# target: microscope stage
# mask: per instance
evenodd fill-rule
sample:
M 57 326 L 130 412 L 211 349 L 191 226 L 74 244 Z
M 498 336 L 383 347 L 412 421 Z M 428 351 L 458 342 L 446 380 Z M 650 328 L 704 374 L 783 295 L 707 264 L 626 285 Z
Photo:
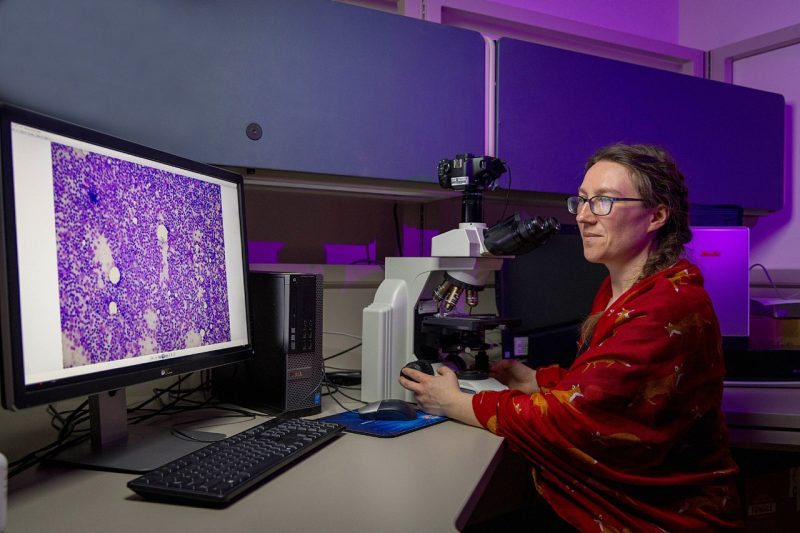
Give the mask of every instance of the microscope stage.
M 471 331 L 480 331 L 488 329 L 492 329 L 503 325 L 510 326 L 514 326 L 520 323 L 520 319 L 506 318 L 502 318 L 495 315 L 465 315 L 461 316 L 432 316 L 423 318 L 422 322 L 423 326 L 434 326 Z

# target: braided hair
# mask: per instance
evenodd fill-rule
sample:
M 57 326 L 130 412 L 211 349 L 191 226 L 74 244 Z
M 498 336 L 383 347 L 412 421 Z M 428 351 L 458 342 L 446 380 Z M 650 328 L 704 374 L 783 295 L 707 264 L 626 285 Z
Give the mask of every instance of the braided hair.
M 692 234 L 689 224 L 689 213 L 688 190 L 684 177 L 673 158 L 663 148 L 654 145 L 638 144 L 634 145 L 614 144 L 600 149 L 589 158 L 586 164 L 586 171 L 599 161 L 607 161 L 619 164 L 627 169 L 640 197 L 644 200 L 643 205 L 649 208 L 664 204 L 668 209 L 668 220 L 657 232 L 654 250 L 650 254 L 636 280 L 639 281 L 675 264 L 685 254 L 684 245 L 691 240 Z M 587 318 L 581 329 L 581 336 L 583 340 L 589 339 L 600 316 L 599 312 Z

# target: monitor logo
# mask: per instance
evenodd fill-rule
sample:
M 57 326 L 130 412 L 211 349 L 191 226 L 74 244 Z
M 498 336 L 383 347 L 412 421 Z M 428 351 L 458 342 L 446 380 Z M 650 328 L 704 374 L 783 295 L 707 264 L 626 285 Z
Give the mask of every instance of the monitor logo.
M 170 368 L 165 368 L 160 371 L 160 373 L 162 377 L 169 376 L 173 374 L 173 370 Z

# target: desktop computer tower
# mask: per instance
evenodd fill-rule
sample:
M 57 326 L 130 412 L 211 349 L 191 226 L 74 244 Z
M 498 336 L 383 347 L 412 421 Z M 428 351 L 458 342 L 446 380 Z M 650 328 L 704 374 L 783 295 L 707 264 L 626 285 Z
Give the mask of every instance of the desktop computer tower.
M 274 413 L 285 413 L 292 416 L 304 416 L 321 412 L 321 387 L 323 379 L 322 340 L 322 275 L 302 273 L 252 272 L 248 276 L 251 333 L 255 358 L 236 364 L 215 368 L 212 373 L 212 389 L 215 397 L 220 400 Z

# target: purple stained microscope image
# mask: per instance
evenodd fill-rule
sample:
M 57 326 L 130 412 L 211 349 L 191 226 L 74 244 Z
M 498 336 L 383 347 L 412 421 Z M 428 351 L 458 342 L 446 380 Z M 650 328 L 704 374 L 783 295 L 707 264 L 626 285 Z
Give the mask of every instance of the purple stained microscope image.
M 63 364 L 65 368 L 172 351 L 230 341 L 230 322 L 226 280 L 221 193 L 219 185 L 103 155 L 53 143 L 52 151 Z

